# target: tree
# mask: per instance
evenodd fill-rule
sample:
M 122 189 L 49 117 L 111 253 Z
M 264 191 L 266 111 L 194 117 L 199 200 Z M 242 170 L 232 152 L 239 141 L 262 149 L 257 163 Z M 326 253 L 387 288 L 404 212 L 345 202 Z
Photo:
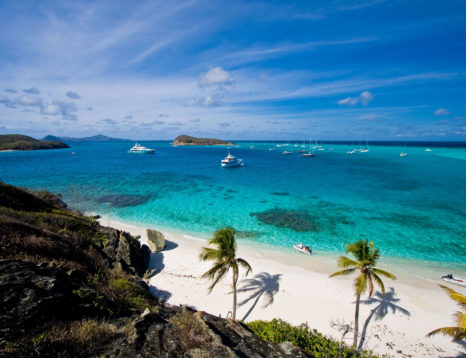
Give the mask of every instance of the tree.
M 457 326 L 453 327 L 445 327 L 436 329 L 432 331 L 427 334 L 428 337 L 438 334 L 441 334 L 453 337 L 453 340 L 457 340 L 466 339 L 466 314 L 462 312 L 456 312 L 455 317 Z M 466 308 L 466 296 L 463 295 L 445 286 L 441 285 L 439 286 L 447 291 L 451 299 L 457 301 L 460 306 L 463 310 Z
M 349 258 L 341 255 L 338 260 L 338 267 L 345 268 L 342 270 L 334 273 L 329 277 L 340 276 L 345 276 L 359 271 L 359 274 L 354 281 L 355 285 L 356 302 L 355 313 L 353 348 L 357 346 L 358 334 L 359 307 L 360 305 L 360 296 L 369 289 L 369 298 L 372 296 L 374 288 L 374 280 L 381 289 L 383 294 L 385 294 L 385 288 L 380 275 L 393 279 L 397 279 L 394 275 L 386 271 L 375 268 L 377 260 L 379 259 L 379 250 L 375 249 L 374 242 L 369 242 L 367 240 L 360 240 L 352 244 L 347 244 L 346 252 L 350 253 L 354 256 L 355 260 Z
M 236 257 L 236 250 L 235 231 L 231 228 L 224 228 L 217 230 L 214 234 L 214 238 L 209 239 L 208 244 L 217 246 L 214 248 L 203 247 L 200 254 L 200 259 L 203 261 L 214 261 L 213 266 L 203 274 L 202 278 L 208 278 L 213 281 L 209 289 L 209 294 L 215 286 L 227 273 L 231 268 L 233 275 L 232 287 L 233 291 L 233 302 L 232 319 L 236 320 L 237 292 L 236 287 L 239 275 L 239 266 L 242 266 L 246 271 L 247 276 L 252 269 L 249 264 L 243 259 Z

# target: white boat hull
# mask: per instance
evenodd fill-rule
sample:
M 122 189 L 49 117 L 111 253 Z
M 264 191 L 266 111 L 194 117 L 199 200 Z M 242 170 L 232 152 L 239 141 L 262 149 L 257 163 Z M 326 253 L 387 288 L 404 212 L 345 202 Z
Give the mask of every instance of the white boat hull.
M 442 278 L 443 280 L 450 283 L 462 286 L 462 287 L 466 287 L 466 280 L 453 276 L 451 277 L 453 278 L 443 277 Z
M 311 252 L 304 249 L 305 248 L 301 248 L 297 245 L 294 245 L 293 248 L 298 251 L 307 255 L 311 255 Z

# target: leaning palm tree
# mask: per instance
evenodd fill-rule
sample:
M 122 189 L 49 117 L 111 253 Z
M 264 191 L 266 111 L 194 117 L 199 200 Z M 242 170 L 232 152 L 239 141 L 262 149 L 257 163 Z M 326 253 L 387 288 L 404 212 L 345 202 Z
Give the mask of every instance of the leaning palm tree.
M 457 326 L 453 327 L 445 327 L 436 329 L 427 334 L 428 337 L 438 334 L 442 334 L 453 337 L 453 340 L 457 340 L 466 339 L 466 313 L 458 312 L 455 314 Z M 457 301 L 460 306 L 463 310 L 466 309 L 466 296 L 463 295 L 446 286 L 440 285 L 443 289 L 447 291 L 451 299 Z
M 355 280 L 355 289 L 356 299 L 355 316 L 354 333 L 353 346 L 356 347 L 358 338 L 358 326 L 360 299 L 360 296 L 369 289 L 369 297 L 371 297 L 374 289 L 374 280 L 380 287 L 384 295 L 385 293 L 385 288 L 382 280 L 379 275 L 381 275 L 393 279 L 397 279 L 394 275 L 386 271 L 375 268 L 379 256 L 379 250 L 375 249 L 374 242 L 369 242 L 367 240 L 360 240 L 352 244 L 347 244 L 346 252 L 350 253 L 354 256 L 355 260 L 349 258 L 341 255 L 338 261 L 338 266 L 345 269 L 334 273 L 329 277 L 340 276 L 344 276 L 349 275 L 355 272 L 359 272 L 359 274 Z
M 243 259 L 236 257 L 236 250 L 235 231 L 231 228 L 224 228 L 217 230 L 214 234 L 214 238 L 209 239 L 208 243 L 217 247 L 215 248 L 209 248 L 203 247 L 200 254 L 200 259 L 203 261 L 214 261 L 213 266 L 203 274 L 202 278 L 208 278 L 213 281 L 209 289 L 209 294 L 215 286 L 227 273 L 231 268 L 233 275 L 232 287 L 233 291 L 233 302 L 232 319 L 236 320 L 237 293 L 236 289 L 239 273 L 239 265 L 246 269 L 246 276 L 252 270 L 249 264 Z

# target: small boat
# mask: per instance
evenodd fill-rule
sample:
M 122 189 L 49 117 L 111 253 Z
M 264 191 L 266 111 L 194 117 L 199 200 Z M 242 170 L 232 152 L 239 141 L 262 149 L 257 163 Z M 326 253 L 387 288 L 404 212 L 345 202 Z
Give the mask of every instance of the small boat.
M 311 255 L 312 251 L 307 245 L 305 246 L 300 245 L 296 244 L 292 247 L 296 250 L 308 255 Z
M 466 287 L 466 280 L 458 277 L 456 277 L 451 274 L 447 274 L 447 275 L 442 276 L 442 279 L 447 282 L 459 285 L 465 287 Z
M 282 154 L 287 155 L 289 155 L 293 153 L 294 152 L 290 151 L 285 150 Z
M 405 152 L 401 152 L 400 154 L 400 158 L 401 157 L 409 155 Z
M 242 159 L 237 158 L 230 154 L 230 152 L 228 152 L 228 156 L 221 160 L 221 166 L 224 167 L 230 168 L 231 167 L 241 166 L 244 165 Z
M 300 149 L 296 151 L 299 153 L 308 153 L 308 150 L 304 149 Z
M 313 153 L 306 153 L 302 154 L 302 157 L 315 157 L 315 154 Z
M 357 153 L 357 149 L 353 149 L 349 151 L 347 151 L 347 154 L 353 154 Z
M 431 152 L 433 151 L 429 148 L 426 148 L 425 151 L 427 152 Z
M 155 149 L 147 148 L 137 143 L 127 152 L 130 153 L 149 154 L 153 154 L 155 151 Z

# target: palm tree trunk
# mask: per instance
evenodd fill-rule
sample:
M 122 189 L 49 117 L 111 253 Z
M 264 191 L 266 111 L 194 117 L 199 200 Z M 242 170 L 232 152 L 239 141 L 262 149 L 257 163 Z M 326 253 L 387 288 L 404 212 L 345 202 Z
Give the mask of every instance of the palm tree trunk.
M 358 339 L 358 324 L 359 314 L 360 298 L 360 294 L 358 294 L 356 300 L 355 315 L 354 334 L 353 347 L 356 348 Z
M 232 319 L 235 320 L 236 320 L 236 312 L 237 300 L 236 283 L 236 273 L 234 269 L 233 271 L 233 302 Z

